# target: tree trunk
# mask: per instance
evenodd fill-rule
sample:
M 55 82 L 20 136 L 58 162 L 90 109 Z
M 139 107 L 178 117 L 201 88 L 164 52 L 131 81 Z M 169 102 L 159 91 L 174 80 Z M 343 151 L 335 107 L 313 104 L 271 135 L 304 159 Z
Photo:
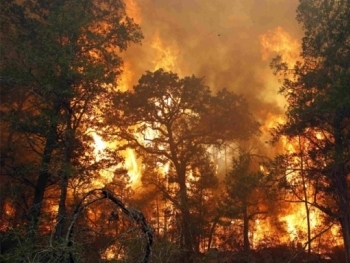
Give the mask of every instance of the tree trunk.
M 243 219 L 243 228 L 244 246 L 244 250 L 245 252 L 249 252 L 250 250 L 249 233 L 249 219 L 248 215 L 247 208 L 246 204 L 244 204 Z
M 307 224 L 307 235 L 308 251 L 309 255 L 311 252 L 311 233 L 310 214 L 310 210 L 308 202 L 308 196 L 306 184 L 306 180 L 304 172 L 304 168 L 303 149 L 303 145 L 302 145 L 300 136 L 298 136 L 298 140 L 300 155 L 300 173 L 302 180 L 302 184 L 304 199 L 304 203 L 306 216 Z
M 57 217 L 57 221 L 55 235 L 56 239 L 62 238 L 66 230 L 66 221 L 67 223 L 66 214 L 66 202 L 68 187 L 68 182 L 70 175 L 71 169 L 71 165 L 73 150 L 73 142 L 75 138 L 75 133 L 72 127 L 71 118 L 71 114 L 68 114 L 67 121 L 67 126 L 65 134 L 65 154 L 64 161 L 62 169 L 60 193 L 59 205 Z
M 338 184 L 337 189 L 338 187 L 339 202 L 339 206 L 340 214 L 339 221 L 341 226 L 343 238 L 345 253 L 346 262 L 350 262 L 350 207 L 349 203 L 348 186 L 347 179 L 345 175 L 340 174 L 336 174 L 336 180 Z
M 39 219 L 41 212 L 42 205 L 45 191 L 48 180 L 50 176 L 49 168 L 51 162 L 52 154 L 56 144 L 56 140 L 57 120 L 53 120 L 49 128 L 44 149 L 37 181 L 36 184 L 34 194 L 33 202 L 29 212 L 29 218 L 30 222 L 29 227 L 29 231 L 33 233 L 29 235 L 33 235 L 36 231 L 38 227 Z M 60 103 L 56 102 L 54 106 L 55 116 L 57 116 L 59 112 L 60 107 Z M 51 118 L 54 119 L 55 117 Z
M 210 250 L 212 241 L 213 235 L 215 231 L 216 226 L 219 220 L 220 216 L 218 216 L 214 218 L 212 226 L 211 226 L 209 235 L 208 242 L 207 251 L 209 251 Z
M 193 262 L 194 250 L 192 237 L 191 232 L 191 224 L 190 213 L 188 205 L 187 187 L 186 184 L 186 175 L 184 170 L 181 174 L 178 174 L 179 178 L 179 185 L 180 195 L 181 209 L 180 207 L 181 213 L 182 227 L 183 241 L 181 245 L 181 248 L 185 250 L 184 253 L 184 257 L 182 262 L 190 263 Z
M 61 190 L 58 211 L 57 218 L 57 222 L 55 232 L 55 237 L 56 239 L 60 239 L 65 235 L 66 225 L 66 202 L 68 183 L 68 176 L 64 171 L 63 174 L 61 178 Z
M 311 236 L 311 232 L 310 215 L 310 210 L 307 197 L 307 191 L 304 178 L 303 177 L 303 182 L 304 200 L 305 210 L 306 214 L 307 226 L 307 233 L 308 251 L 309 255 L 311 252 L 311 240 L 312 242 Z
M 350 220 L 349 211 L 348 214 L 346 217 L 342 217 L 339 219 L 341 227 L 344 242 L 345 256 L 345 262 L 350 262 Z
M 345 252 L 345 256 L 346 262 L 350 262 L 350 207 L 349 186 L 347 176 L 349 172 L 346 168 L 344 160 L 347 157 L 344 157 L 343 144 L 344 144 L 343 139 L 344 136 L 342 132 L 341 125 L 343 120 L 343 116 L 342 111 L 338 109 L 335 114 L 334 123 L 334 133 L 335 155 L 335 164 L 332 175 L 332 179 L 334 186 L 338 199 L 338 206 L 340 214 L 339 216 L 339 220 L 342 230 Z

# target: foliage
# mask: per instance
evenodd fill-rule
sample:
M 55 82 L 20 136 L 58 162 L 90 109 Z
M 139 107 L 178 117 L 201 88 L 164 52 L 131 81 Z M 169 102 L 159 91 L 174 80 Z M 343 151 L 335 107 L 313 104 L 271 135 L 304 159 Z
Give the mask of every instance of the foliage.
M 304 33 L 301 56 L 303 60 L 295 64 L 294 68 L 290 71 L 288 65 L 282 61 L 281 57 L 276 58 L 272 64 L 277 73 L 282 73 L 284 77 L 281 92 L 288 99 L 288 106 L 286 114 L 287 120 L 285 124 L 279 126 L 276 131 L 276 137 L 285 136 L 292 138 L 299 136 L 305 140 L 308 146 L 304 154 L 308 161 L 308 170 L 306 175 L 315 189 L 315 201 L 309 202 L 330 217 L 338 220 L 342 228 L 345 248 L 349 260 L 350 254 L 350 194 L 349 179 L 350 167 L 349 163 L 350 149 L 349 125 L 350 115 L 350 98 L 348 89 L 350 84 L 350 63 L 349 59 L 350 49 L 350 1 L 325 1 L 321 0 L 315 1 L 301 0 L 297 12 L 297 20 L 303 25 Z
M 233 158 L 232 168 L 227 175 L 225 179 L 225 183 L 228 194 L 231 199 L 234 204 L 235 202 L 235 207 L 239 207 L 243 205 L 243 203 L 247 202 L 251 203 L 248 200 L 257 189 L 262 183 L 264 175 L 262 172 L 253 167 L 253 157 L 248 153 L 241 153 L 237 158 Z M 251 202 L 252 204 L 256 204 L 256 200 Z
M 122 71 L 122 61 L 120 54 L 132 43 L 139 43 L 142 38 L 140 28 L 126 15 L 124 2 L 119 0 L 47 1 L 26 0 L 22 1 L 3 0 L 0 8 L 1 30 L 1 62 L 0 66 L 1 102 L 1 209 L 8 211 L 1 214 L 3 220 L 7 212 L 15 220 L 2 221 L 1 229 L 8 227 L 16 229 L 20 224 L 26 227 L 22 237 L 28 246 L 28 254 L 24 257 L 33 258 L 41 249 L 40 244 L 45 248 L 50 239 L 48 232 L 52 232 L 53 243 L 57 242 L 65 244 L 64 235 L 68 228 L 69 216 L 74 204 L 91 185 L 91 177 L 99 172 L 102 165 L 106 168 L 121 161 L 121 157 L 115 152 L 103 160 L 98 161 L 92 156 L 93 150 L 92 130 L 102 121 L 101 116 L 110 104 L 115 83 Z
M 236 158 L 233 158 L 232 167 L 226 176 L 224 181 L 225 185 L 225 195 L 222 199 L 223 203 L 222 207 L 224 207 L 223 215 L 228 218 L 241 220 L 243 228 L 243 238 L 244 248 L 247 252 L 250 248 L 249 234 L 250 222 L 253 220 L 263 216 L 267 213 L 267 207 L 263 202 L 267 200 L 268 194 L 267 188 L 268 178 L 264 173 L 260 171 L 259 160 L 256 156 L 248 152 L 240 152 Z
M 224 143 L 247 139 L 258 131 L 258 125 L 249 112 L 247 104 L 243 97 L 223 89 L 213 96 L 208 86 L 204 86 L 203 79 L 194 76 L 181 78 L 174 73 L 160 69 L 154 72 L 147 72 L 140 79 L 138 85 L 134 86 L 134 91 L 120 92 L 116 98 L 114 114 L 109 116 L 110 123 L 117 129 L 117 135 L 125 140 L 125 147 L 133 147 L 145 161 L 147 167 L 144 173 L 148 183 L 153 183 L 181 214 L 181 232 L 180 245 L 191 253 L 195 250 L 198 243 L 195 237 L 193 221 L 195 212 L 191 207 L 195 199 L 195 193 L 191 193 L 189 184 L 194 191 L 206 191 L 216 180 L 206 152 L 209 146 L 221 147 Z M 161 176 L 157 175 L 157 167 L 168 167 Z M 197 206 L 204 200 L 202 195 L 201 201 L 197 200 Z M 166 186 L 173 183 L 170 191 Z

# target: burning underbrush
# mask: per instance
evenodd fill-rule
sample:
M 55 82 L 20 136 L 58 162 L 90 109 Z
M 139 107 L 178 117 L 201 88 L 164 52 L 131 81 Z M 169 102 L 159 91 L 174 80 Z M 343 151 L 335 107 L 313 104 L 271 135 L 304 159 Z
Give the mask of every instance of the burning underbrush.
M 332 249 L 329 253 L 325 254 L 307 253 L 303 249 L 296 247 L 292 247 L 284 245 L 279 245 L 281 246 L 276 246 L 267 248 L 263 248 L 246 252 L 234 251 L 236 252 L 228 251 L 221 251 L 213 249 L 207 253 L 202 256 L 201 262 L 206 263 L 224 263 L 279 263 L 285 262 L 292 263 L 340 263 L 345 262 L 344 253 L 342 248 L 336 247 Z

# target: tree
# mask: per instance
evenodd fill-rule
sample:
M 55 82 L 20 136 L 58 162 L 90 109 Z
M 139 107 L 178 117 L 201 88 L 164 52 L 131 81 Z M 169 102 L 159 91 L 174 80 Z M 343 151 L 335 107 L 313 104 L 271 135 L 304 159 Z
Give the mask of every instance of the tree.
M 2 173 L 12 178 L 12 182 L 18 181 L 30 185 L 33 189 L 31 204 L 27 214 L 29 221 L 28 233 L 37 233 L 40 217 L 45 199 L 44 195 L 48 186 L 59 184 L 58 212 L 56 233 L 59 238 L 61 230 L 64 226 L 68 180 L 95 168 L 85 154 L 85 150 L 91 152 L 91 137 L 84 132 L 88 126 L 93 126 L 92 116 L 99 122 L 101 113 L 109 104 L 112 88 L 122 69 L 121 51 L 125 50 L 131 42 L 140 42 L 142 35 L 138 26 L 126 15 L 123 0 L 85 0 L 81 1 L 65 0 L 60 1 L 32 0 L 19 1 L 4 0 L 1 6 L 1 38 L 2 42 L 1 79 L 1 90 L 2 100 L 10 99 L 2 108 L 2 124 L 8 145 L 1 150 L 5 150 L 2 168 Z M 31 157 L 17 159 L 18 155 Z M 17 146 L 17 142 L 23 144 Z
M 181 228 L 178 227 L 181 223 L 179 216 L 181 212 L 178 197 L 178 189 L 176 169 L 168 162 L 162 164 L 155 162 L 155 157 L 151 155 L 143 155 L 142 162 L 143 171 L 142 180 L 143 190 L 148 186 L 147 194 L 151 194 L 154 199 L 147 202 L 147 207 L 152 207 L 152 214 L 154 225 L 157 235 L 165 241 L 169 241 L 175 244 L 181 244 L 178 237 L 181 236 Z M 205 248 L 209 242 L 210 231 L 209 226 L 215 216 L 215 208 L 217 203 L 214 195 L 217 189 L 218 184 L 218 180 L 213 162 L 211 161 L 209 152 L 198 153 L 193 158 L 188 168 L 189 172 L 186 182 L 187 186 L 188 204 L 191 214 L 191 234 L 193 241 L 193 249 L 197 254 Z
M 192 234 L 195 241 L 194 246 L 196 252 L 200 252 L 200 248 L 210 248 L 210 239 L 211 223 L 215 221 L 217 204 L 216 196 L 215 194 L 218 189 L 218 185 L 219 181 L 216 175 L 216 172 L 214 164 L 211 160 L 210 154 L 207 151 L 206 153 L 198 154 L 190 164 L 191 175 L 188 179 L 189 193 L 189 203 L 191 208 L 192 224 Z
M 237 158 L 233 158 L 232 167 L 225 178 L 226 194 L 224 199 L 225 209 L 224 215 L 229 218 L 242 220 L 243 226 L 243 246 L 246 253 L 250 250 L 249 229 L 250 222 L 260 216 L 267 213 L 266 209 L 262 207 L 261 199 L 263 201 L 264 191 L 264 186 L 266 183 L 266 179 L 263 173 L 259 171 L 259 167 L 253 167 L 258 164 L 252 154 L 248 153 L 240 153 Z
M 224 89 L 218 92 L 216 96 L 211 95 L 209 87 L 205 86 L 202 79 L 193 76 L 180 79 L 176 74 L 160 69 L 154 72 L 147 72 L 140 78 L 139 82 L 132 91 L 119 94 L 116 98 L 114 115 L 109 116 L 110 121 L 118 130 L 117 134 L 126 141 L 125 147 L 131 147 L 137 150 L 141 156 L 153 156 L 154 162 L 160 166 L 169 163 L 171 172 L 169 175 L 177 186 L 174 195 L 167 194 L 167 198 L 180 210 L 182 230 L 181 248 L 187 250 L 187 261 L 193 254 L 195 241 L 192 234 L 192 218 L 190 205 L 188 184 L 191 170 L 191 164 L 212 145 L 220 146 L 229 141 L 236 141 L 246 139 L 258 131 L 258 125 L 249 112 L 247 104 L 244 98 Z M 165 188 L 159 188 L 166 194 Z
M 310 145 L 304 156 L 311 160 L 309 166 L 310 171 L 305 175 L 312 184 L 315 190 L 316 200 L 309 203 L 319 209 L 331 218 L 338 220 L 341 227 L 347 261 L 350 261 L 350 189 L 349 185 L 350 163 L 350 94 L 348 89 L 350 84 L 350 2 L 346 0 L 332 1 L 319 0 L 317 1 L 301 0 L 297 10 L 297 20 L 303 25 L 304 33 L 301 56 L 303 60 L 295 64 L 293 69 L 288 69 L 288 65 L 282 61 L 281 57 L 277 57 L 272 63 L 272 67 L 279 73 L 285 74 L 283 84 L 280 91 L 288 99 L 288 106 L 286 114 L 286 123 L 276 128 L 276 139 L 283 135 L 289 138 L 295 138 L 299 136 Z
M 316 237 L 321 235 L 324 231 L 312 237 L 312 232 L 316 232 L 311 228 L 311 213 L 315 208 L 310 205 L 310 203 L 315 202 L 317 194 L 315 196 L 316 190 L 312 186 L 312 181 L 308 180 L 310 179 L 309 173 L 313 173 L 313 165 L 309 166 L 312 161 L 308 157 L 307 153 L 309 149 L 309 146 L 305 138 L 297 136 L 287 143 L 292 146 L 288 152 L 277 156 L 273 162 L 271 162 L 270 171 L 274 174 L 272 166 L 278 167 L 275 171 L 275 175 L 280 184 L 281 189 L 285 189 L 286 201 L 294 203 L 297 202 L 303 203 L 305 209 L 306 229 L 307 241 L 304 247 L 308 247 L 308 253 L 310 254 L 312 250 L 312 242 Z M 331 227 L 325 226 L 327 230 Z M 327 223 L 325 220 L 323 224 Z M 331 225 L 335 223 L 332 221 Z

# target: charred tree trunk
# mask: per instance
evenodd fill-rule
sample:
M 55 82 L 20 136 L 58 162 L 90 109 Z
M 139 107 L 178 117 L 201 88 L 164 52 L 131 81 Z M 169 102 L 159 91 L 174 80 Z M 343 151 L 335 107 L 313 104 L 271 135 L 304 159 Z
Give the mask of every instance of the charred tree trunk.
M 38 227 L 39 219 L 41 214 L 42 204 L 44 199 L 44 195 L 48 180 L 50 176 L 49 169 L 52 157 L 53 152 L 56 145 L 57 139 L 56 131 L 58 126 L 56 118 L 58 116 L 60 109 L 60 104 L 57 100 L 54 105 L 54 111 L 55 115 L 52 118 L 51 124 L 48 130 L 47 136 L 46 137 L 46 141 L 41 161 L 40 168 L 37 181 L 36 182 L 33 201 L 32 205 L 29 212 L 29 219 L 30 223 L 29 226 L 29 230 L 31 237 L 35 233 Z
M 186 176 L 185 171 L 184 171 L 179 174 L 179 187 L 180 195 L 181 209 L 180 207 L 181 213 L 181 221 L 182 229 L 183 241 L 181 244 L 181 248 L 184 249 L 184 255 L 183 262 L 184 262 L 188 263 L 193 262 L 194 253 L 193 242 L 191 232 L 191 221 L 189 208 L 188 203 L 188 199 L 186 181 Z
M 350 262 L 350 217 L 349 212 L 348 210 L 347 215 L 345 215 L 339 219 L 342 231 L 344 243 L 345 253 L 345 262 Z
M 68 179 L 68 175 L 64 173 L 61 178 L 61 190 L 58 211 L 57 218 L 57 222 L 55 232 L 55 238 L 60 240 L 63 236 L 65 231 L 66 225 L 66 199 L 67 195 Z
M 312 243 L 311 232 L 310 215 L 310 210 L 308 202 L 307 191 L 305 179 L 303 176 L 305 175 L 302 175 L 302 180 L 304 196 L 304 201 L 305 209 L 307 224 L 307 236 L 308 252 L 310 255 L 311 251 L 311 241 Z M 304 172 L 302 171 L 301 171 L 302 173 Z
M 211 226 L 209 235 L 208 242 L 207 251 L 209 251 L 210 250 L 213 237 L 213 235 L 215 231 L 216 226 L 218 223 L 220 216 L 218 216 L 214 218 L 212 226 Z
M 304 172 L 304 168 L 303 149 L 303 145 L 302 145 L 300 136 L 299 135 L 298 140 L 300 155 L 300 173 L 302 181 L 302 185 L 304 198 L 304 203 L 306 216 L 307 224 L 307 236 L 308 252 L 310 255 L 311 251 L 311 241 L 312 243 L 311 234 L 310 213 L 310 209 L 309 206 L 307 189 L 306 184 L 306 180 Z
M 339 212 L 339 220 L 341 227 L 343 236 L 345 252 L 345 256 L 346 262 L 350 262 L 350 208 L 349 185 L 347 177 L 349 171 L 345 168 L 344 146 L 343 133 L 341 127 L 343 119 L 343 115 L 341 110 L 337 110 L 335 114 L 334 123 L 334 132 L 335 154 L 334 166 L 332 175 L 332 179 L 337 197 Z
M 245 252 L 249 252 L 250 250 L 249 231 L 249 218 L 247 209 L 247 205 L 245 204 L 244 203 L 243 214 L 243 230 L 244 246 L 244 250 Z
M 343 238 L 344 243 L 345 253 L 346 262 L 350 262 L 350 210 L 348 188 L 349 190 L 346 174 L 340 171 L 344 169 L 339 169 L 338 171 L 333 174 L 335 182 L 338 195 L 339 209 L 339 220 L 341 227 Z
M 71 116 L 71 111 L 69 111 L 67 119 L 67 126 L 65 134 L 65 153 L 63 166 L 61 170 L 62 170 L 60 190 L 61 191 L 60 195 L 58 211 L 57 218 L 57 222 L 55 231 L 55 235 L 56 239 L 62 239 L 66 228 L 66 222 L 67 220 L 66 215 L 67 211 L 66 206 L 66 202 L 68 186 L 68 181 L 70 176 L 72 156 L 73 152 L 73 144 L 75 137 L 75 133 L 72 127 Z

